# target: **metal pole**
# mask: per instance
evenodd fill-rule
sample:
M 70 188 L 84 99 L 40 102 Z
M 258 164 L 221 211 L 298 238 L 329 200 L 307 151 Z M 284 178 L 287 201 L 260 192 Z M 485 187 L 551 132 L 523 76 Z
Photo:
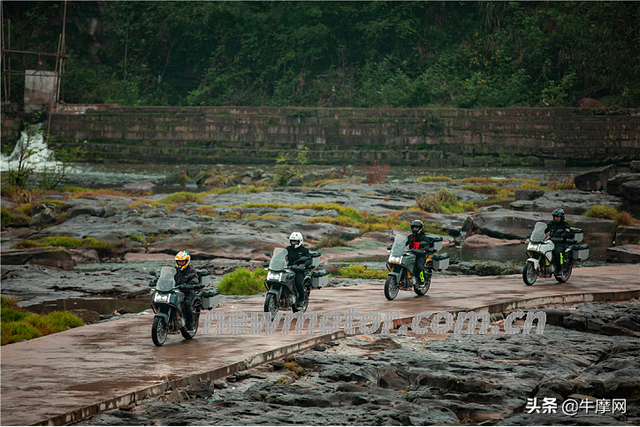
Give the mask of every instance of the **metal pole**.
M 55 97 L 58 90 L 59 82 L 59 72 L 58 68 L 59 64 L 60 56 L 63 53 L 65 40 L 66 19 L 67 5 L 67 0 L 65 0 L 65 4 L 63 18 L 63 26 L 62 33 L 59 39 L 59 43 L 58 48 L 56 55 L 56 62 L 54 70 L 54 86 L 51 97 L 50 104 L 48 121 L 47 132 L 47 142 L 49 141 L 50 135 L 51 120 L 53 111 L 53 106 Z

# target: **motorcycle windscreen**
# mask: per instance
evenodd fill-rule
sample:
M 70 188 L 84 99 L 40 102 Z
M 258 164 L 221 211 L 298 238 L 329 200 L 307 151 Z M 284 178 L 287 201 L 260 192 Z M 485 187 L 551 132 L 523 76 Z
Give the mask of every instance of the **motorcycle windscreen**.
M 405 250 L 406 246 L 406 243 L 408 236 L 404 235 L 396 234 L 395 237 L 394 242 L 392 246 L 391 253 L 392 256 L 397 257 L 404 255 Z
M 543 222 L 537 222 L 532 233 L 530 238 L 531 242 L 536 243 L 540 243 L 544 241 L 545 234 L 545 230 L 547 225 Z
M 273 256 L 270 262 L 269 266 L 269 270 L 274 271 L 281 271 L 285 270 L 286 266 L 286 262 L 287 250 L 284 248 L 275 248 L 274 251 Z
M 176 268 L 166 266 L 161 269 L 160 277 L 156 285 L 156 289 L 159 291 L 171 291 L 175 284 L 174 277 L 176 273 Z

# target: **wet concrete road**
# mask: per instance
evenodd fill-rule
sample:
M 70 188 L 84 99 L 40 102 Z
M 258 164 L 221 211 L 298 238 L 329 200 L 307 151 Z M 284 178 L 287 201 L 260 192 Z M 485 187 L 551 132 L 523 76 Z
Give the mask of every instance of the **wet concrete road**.
M 2 347 L 1 362 L 1 425 L 25 425 L 43 423 L 65 423 L 96 412 L 167 390 L 167 384 L 182 385 L 189 381 L 220 378 L 242 368 L 283 356 L 332 338 L 317 333 L 313 335 L 250 335 L 248 325 L 241 335 L 223 334 L 201 334 L 204 320 L 202 315 L 197 337 L 188 342 L 179 335 L 170 335 L 163 347 L 154 347 L 150 337 L 153 315 L 142 315 L 137 317 L 87 326 L 32 340 Z M 315 311 L 320 316 L 332 310 L 342 314 L 352 307 L 361 313 L 374 311 L 380 313 L 400 311 L 407 321 L 422 311 L 461 311 L 488 307 L 490 312 L 531 307 L 545 303 L 580 302 L 615 299 L 622 300 L 640 296 L 640 264 L 575 269 L 569 283 L 559 284 L 553 279 L 540 280 L 532 287 L 525 286 L 520 275 L 493 277 L 462 277 L 435 279 L 427 296 L 418 297 L 412 292 L 402 291 L 393 302 L 384 298 L 382 280 L 366 285 L 313 291 L 309 311 Z M 214 310 L 229 314 L 241 311 L 262 313 L 263 298 L 253 298 L 232 304 L 228 303 Z

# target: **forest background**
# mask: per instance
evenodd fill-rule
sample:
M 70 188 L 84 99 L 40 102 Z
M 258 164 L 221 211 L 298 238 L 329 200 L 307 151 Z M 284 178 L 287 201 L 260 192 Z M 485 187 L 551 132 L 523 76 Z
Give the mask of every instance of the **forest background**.
M 640 107 L 640 2 L 567 2 L 232 2 L 72 1 L 67 3 L 65 51 L 70 57 L 65 67 L 61 99 L 68 103 L 117 103 L 125 105 L 367 107 L 409 107 L 466 108 L 532 106 L 573 106 L 582 98 L 595 98 L 610 107 Z M 3 1 L 3 34 L 10 32 L 11 49 L 55 53 L 63 25 L 64 1 L 23 2 Z M 55 58 L 11 55 L 11 69 L 54 69 Z M 24 78 L 11 78 L 11 94 L 22 97 Z

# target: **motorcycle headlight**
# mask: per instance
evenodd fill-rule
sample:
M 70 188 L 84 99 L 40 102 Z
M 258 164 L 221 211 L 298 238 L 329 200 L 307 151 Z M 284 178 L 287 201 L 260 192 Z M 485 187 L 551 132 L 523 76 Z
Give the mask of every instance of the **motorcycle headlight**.
M 402 257 L 400 256 L 390 256 L 389 258 L 389 262 L 397 263 L 401 263 Z
M 156 293 L 154 297 L 154 302 L 168 302 L 170 299 L 170 294 L 162 294 Z
M 281 281 L 282 274 L 280 271 L 279 273 L 273 272 L 269 272 L 267 275 L 267 280 L 269 281 L 273 280 L 274 281 Z

